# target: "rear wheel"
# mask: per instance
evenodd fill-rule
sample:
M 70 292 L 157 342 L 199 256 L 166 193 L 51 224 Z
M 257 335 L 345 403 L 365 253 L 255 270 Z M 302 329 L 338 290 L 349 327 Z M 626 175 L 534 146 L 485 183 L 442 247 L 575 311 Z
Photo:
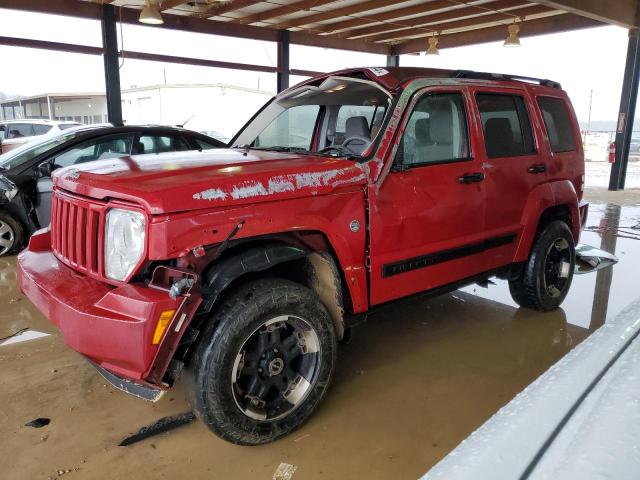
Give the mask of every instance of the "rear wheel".
M 205 331 L 188 370 L 189 392 L 196 415 L 215 433 L 224 439 L 241 445 L 255 445 L 270 442 L 292 431 L 306 421 L 322 398 L 330 381 L 336 356 L 337 344 L 333 324 L 326 310 L 311 290 L 292 282 L 275 279 L 265 279 L 249 283 L 233 294 L 220 308 Z
M 520 306 L 542 311 L 549 311 L 559 307 L 569 291 L 574 272 L 575 262 L 575 246 L 573 236 L 571 231 L 566 223 L 558 220 L 552 222 L 541 231 L 535 241 L 529 258 L 518 278 L 509 281 L 510 292 L 513 298 Z
M 10 215 L 0 211 L 0 256 L 5 256 L 14 253 L 19 249 L 22 244 L 24 235 L 21 224 Z

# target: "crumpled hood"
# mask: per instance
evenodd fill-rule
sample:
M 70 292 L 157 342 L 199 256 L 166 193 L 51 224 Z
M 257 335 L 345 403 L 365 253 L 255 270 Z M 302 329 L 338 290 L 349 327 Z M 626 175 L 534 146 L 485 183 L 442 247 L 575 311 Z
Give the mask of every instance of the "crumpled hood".
M 367 183 L 367 166 L 353 161 L 330 157 L 236 149 L 216 149 L 202 152 L 180 152 L 156 155 L 143 155 L 98 161 L 57 170 L 53 175 L 54 186 L 81 195 L 103 200 L 114 198 L 142 204 L 152 214 L 168 213 L 230 205 L 252 203 L 327 194 L 336 190 Z

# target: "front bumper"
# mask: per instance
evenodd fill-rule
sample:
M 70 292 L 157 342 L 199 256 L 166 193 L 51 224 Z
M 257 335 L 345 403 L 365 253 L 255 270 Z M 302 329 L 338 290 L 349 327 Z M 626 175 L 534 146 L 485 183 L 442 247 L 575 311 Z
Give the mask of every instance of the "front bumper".
M 19 255 L 17 267 L 20 289 L 52 323 L 56 325 L 62 333 L 66 344 L 74 350 L 86 356 L 93 363 L 117 376 L 154 387 L 167 388 L 160 381 L 166 367 L 164 360 L 168 353 L 173 355 L 173 337 L 182 334 L 187 323 L 182 315 L 185 297 L 170 298 L 166 290 L 136 283 L 115 287 L 78 273 L 60 262 L 51 251 L 49 231 L 41 230 L 32 237 L 28 248 Z M 153 335 L 161 313 L 168 310 L 176 310 L 160 345 L 153 345 Z M 178 318 L 182 318 L 179 329 L 174 329 Z M 147 380 L 151 372 L 155 378 Z M 163 365 L 158 368 L 159 361 Z

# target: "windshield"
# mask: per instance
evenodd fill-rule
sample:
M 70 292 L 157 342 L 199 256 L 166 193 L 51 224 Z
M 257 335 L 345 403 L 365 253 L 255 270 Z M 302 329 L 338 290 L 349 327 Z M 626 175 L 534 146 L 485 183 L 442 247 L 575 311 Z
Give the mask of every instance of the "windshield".
M 67 132 L 52 136 L 47 136 L 45 140 L 34 141 L 21 146 L 10 151 L 4 154 L 0 155 L 0 167 L 4 170 L 12 169 L 20 166 L 53 148 L 77 136 L 81 132 L 73 131 Z
M 305 85 L 274 100 L 249 123 L 233 142 L 233 147 L 245 147 L 263 150 L 288 151 L 299 153 L 323 153 L 347 156 L 359 156 L 366 152 L 377 136 L 391 101 L 391 96 L 374 82 L 344 77 L 328 77 L 319 86 Z

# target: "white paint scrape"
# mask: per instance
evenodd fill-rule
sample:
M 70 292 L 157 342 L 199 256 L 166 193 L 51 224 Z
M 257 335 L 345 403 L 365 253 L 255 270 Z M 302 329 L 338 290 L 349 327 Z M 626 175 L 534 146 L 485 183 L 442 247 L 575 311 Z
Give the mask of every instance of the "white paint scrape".
M 197 193 L 193 195 L 193 198 L 197 200 L 222 200 L 226 199 L 227 195 L 223 190 L 219 189 L 209 189 L 202 192 Z
M 230 193 L 218 188 L 210 189 L 194 194 L 193 198 L 197 200 L 224 200 L 229 196 L 235 200 L 251 198 L 279 193 L 292 192 L 297 189 L 322 187 L 331 185 L 338 186 L 366 179 L 368 175 L 367 167 L 355 164 L 362 172 L 358 175 L 340 179 L 341 176 L 354 173 L 349 169 L 337 169 L 320 172 L 314 172 L 277 176 L 269 179 L 267 185 L 259 181 L 247 181 L 234 185 Z

